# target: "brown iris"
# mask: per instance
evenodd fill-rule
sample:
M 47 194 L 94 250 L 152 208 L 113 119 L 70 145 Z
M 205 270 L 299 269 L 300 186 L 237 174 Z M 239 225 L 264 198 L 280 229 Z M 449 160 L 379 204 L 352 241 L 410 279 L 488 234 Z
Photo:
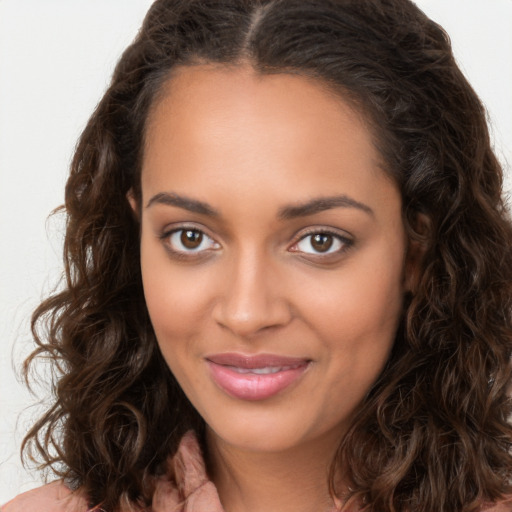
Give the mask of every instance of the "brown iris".
M 319 233 L 311 236 L 311 245 L 314 250 L 318 252 L 326 252 L 332 247 L 333 243 L 333 236 L 329 234 L 323 233 Z
M 183 229 L 181 235 L 180 240 L 184 247 L 188 249 L 195 249 L 199 247 L 203 239 L 203 235 L 200 231 L 188 229 Z

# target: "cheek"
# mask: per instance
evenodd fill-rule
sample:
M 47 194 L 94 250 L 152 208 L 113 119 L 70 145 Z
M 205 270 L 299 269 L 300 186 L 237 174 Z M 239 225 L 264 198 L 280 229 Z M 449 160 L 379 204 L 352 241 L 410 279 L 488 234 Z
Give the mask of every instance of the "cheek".
M 145 298 L 150 317 L 158 340 L 161 345 L 170 339 L 179 339 L 189 337 L 197 330 L 208 306 L 205 291 L 207 287 L 205 279 L 197 269 L 191 270 L 186 267 L 175 264 L 171 265 L 168 257 L 164 250 L 155 243 L 144 243 L 144 237 L 141 249 L 141 267 Z
M 310 322 L 316 322 L 319 328 L 323 328 L 328 338 L 349 339 L 360 338 L 382 342 L 394 336 L 403 305 L 403 261 L 401 255 L 393 254 L 391 260 L 388 254 L 380 255 L 363 258 L 354 258 L 354 264 L 350 264 L 321 282 L 310 281 L 306 296 L 308 300 Z M 322 319 L 320 325 L 316 319 Z
M 204 289 L 178 268 L 169 264 L 164 258 L 152 257 L 147 250 L 145 256 L 143 250 L 142 257 L 142 273 L 145 297 L 149 314 L 160 350 L 169 368 L 179 382 L 186 395 L 190 397 L 194 397 L 194 389 L 199 386 L 197 372 L 191 371 L 199 353 L 200 345 L 198 341 L 200 337 L 202 317 L 205 306 L 202 301 Z
M 323 300 L 318 302 L 310 318 L 323 318 L 323 323 L 317 323 L 317 331 L 328 356 L 328 361 L 325 373 L 325 404 L 338 404 L 333 408 L 345 411 L 351 410 L 361 402 L 378 377 L 387 361 L 394 342 L 403 306 L 402 263 L 397 263 L 395 267 L 375 265 L 351 269 L 343 280 L 343 285 L 332 286 L 331 293 L 323 295 Z

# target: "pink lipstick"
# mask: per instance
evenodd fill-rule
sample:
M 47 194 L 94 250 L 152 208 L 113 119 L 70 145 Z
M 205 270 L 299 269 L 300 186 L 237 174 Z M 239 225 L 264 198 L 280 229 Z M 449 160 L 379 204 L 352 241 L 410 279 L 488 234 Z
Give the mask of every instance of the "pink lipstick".
M 294 358 L 269 354 L 262 354 L 251 356 L 234 353 L 224 353 L 208 356 L 206 359 L 214 382 L 229 395 L 239 399 L 256 401 L 270 398 L 288 387 L 299 379 L 309 366 L 311 360 L 300 358 Z

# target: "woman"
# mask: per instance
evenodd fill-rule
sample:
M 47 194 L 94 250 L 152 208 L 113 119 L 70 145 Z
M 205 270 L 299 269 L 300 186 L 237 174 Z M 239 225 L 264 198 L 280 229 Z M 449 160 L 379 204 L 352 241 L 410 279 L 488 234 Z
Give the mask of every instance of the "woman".
M 512 510 L 509 402 L 511 335 L 511 225 L 501 195 L 501 169 L 491 150 L 483 107 L 455 64 L 446 34 L 407 0 L 310 1 L 238 0 L 213 2 L 157 0 L 151 8 L 137 39 L 124 53 L 109 88 L 79 141 L 66 191 L 67 228 L 65 246 L 67 289 L 44 302 L 34 314 L 33 327 L 39 347 L 32 357 L 51 357 L 59 373 L 55 404 L 28 434 L 25 447 L 54 469 L 62 480 L 17 498 L 1 510 L 190 511 L 441 511 Z

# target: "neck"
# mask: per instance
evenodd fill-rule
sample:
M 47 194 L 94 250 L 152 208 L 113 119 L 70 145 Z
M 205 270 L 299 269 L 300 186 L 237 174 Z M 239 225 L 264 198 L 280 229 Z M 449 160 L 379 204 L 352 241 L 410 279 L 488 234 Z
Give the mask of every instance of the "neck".
M 208 457 L 208 467 L 210 475 L 217 488 L 225 512 L 329 512 L 335 509 L 335 505 L 329 493 L 328 484 L 328 472 L 339 437 L 311 442 L 284 451 L 263 453 L 240 449 L 227 443 L 208 430 L 207 435 Z

